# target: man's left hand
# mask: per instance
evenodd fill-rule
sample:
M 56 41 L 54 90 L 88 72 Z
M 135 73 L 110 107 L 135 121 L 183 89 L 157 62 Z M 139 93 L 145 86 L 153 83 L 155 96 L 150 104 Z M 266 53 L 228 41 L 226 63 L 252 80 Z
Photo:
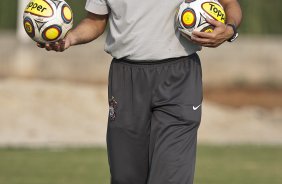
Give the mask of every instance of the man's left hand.
M 207 47 L 217 47 L 227 40 L 232 37 L 233 33 L 233 30 L 231 26 L 228 26 L 221 22 L 216 20 L 207 18 L 206 20 L 215 27 L 213 32 L 209 33 L 196 31 L 193 31 L 191 38 L 192 41 L 197 44 Z

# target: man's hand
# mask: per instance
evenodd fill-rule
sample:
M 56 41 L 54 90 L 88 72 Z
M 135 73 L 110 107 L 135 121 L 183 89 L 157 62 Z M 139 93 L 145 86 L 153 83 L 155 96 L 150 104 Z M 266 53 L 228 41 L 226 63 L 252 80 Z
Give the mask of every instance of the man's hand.
M 65 38 L 56 42 L 52 43 L 48 43 L 44 44 L 40 43 L 37 43 L 37 46 L 41 48 L 45 48 L 48 52 L 49 51 L 53 50 L 57 52 L 62 52 L 67 49 L 71 46 L 71 32 L 67 34 Z
M 232 27 L 226 25 L 216 20 L 207 18 L 207 22 L 208 22 L 214 26 L 215 26 L 214 30 L 212 33 L 208 33 L 196 31 L 193 31 L 191 38 L 191 40 L 197 44 L 207 47 L 217 47 L 227 40 L 232 37 L 233 33 L 233 31 Z

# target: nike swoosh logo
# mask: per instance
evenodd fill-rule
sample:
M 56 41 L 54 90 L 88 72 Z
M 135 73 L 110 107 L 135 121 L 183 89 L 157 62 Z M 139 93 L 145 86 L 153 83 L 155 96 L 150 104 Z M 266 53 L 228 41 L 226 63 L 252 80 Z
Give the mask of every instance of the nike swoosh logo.
M 193 106 L 193 110 L 197 110 L 201 105 L 201 104 L 197 106 L 195 106 L 197 107 Z

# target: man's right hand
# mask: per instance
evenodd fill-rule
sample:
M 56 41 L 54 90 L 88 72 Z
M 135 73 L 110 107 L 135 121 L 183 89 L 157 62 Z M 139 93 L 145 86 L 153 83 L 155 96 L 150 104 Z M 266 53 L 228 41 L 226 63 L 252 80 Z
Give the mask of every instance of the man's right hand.
M 41 48 L 45 48 L 47 51 L 51 51 L 52 50 L 58 52 L 62 52 L 67 49 L 71 46 L 70 35 L 71 34 L 67 34 L 65 38 L 56 42 L 52 43 L 37 43 L 37 46 Z

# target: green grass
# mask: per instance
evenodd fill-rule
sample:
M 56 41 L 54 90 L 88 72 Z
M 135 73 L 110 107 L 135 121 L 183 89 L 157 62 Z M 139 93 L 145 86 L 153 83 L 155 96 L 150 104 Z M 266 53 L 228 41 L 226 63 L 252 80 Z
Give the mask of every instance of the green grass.
M 282 184 L 282 147 L 258 146 L 227 146 L 223 147 L 215 146 L 200 146 L 198 150 L 198 155 L 196 173 L 196 184 Z
M 103 148 L 98 148 L 96 149 L 69 149 L 55 150 L 41 149 L 37 150 L 19 149 L 0 149 L 0 184 L 103 184 L 109 183 L 109 176 L 106 152 Z
M 0 151 L 0 184 L 109 184 L 109 171 L 107 159 L 106 150 L 102 148 L 68 149 L 61 149 L 57 150 L 47 149 L 16 149 L 2 148 Z M 200 145 L 198 149 L 195 184 L 281 184 L 282 178 L 282 147 L 262 146 L 212 146 Z

